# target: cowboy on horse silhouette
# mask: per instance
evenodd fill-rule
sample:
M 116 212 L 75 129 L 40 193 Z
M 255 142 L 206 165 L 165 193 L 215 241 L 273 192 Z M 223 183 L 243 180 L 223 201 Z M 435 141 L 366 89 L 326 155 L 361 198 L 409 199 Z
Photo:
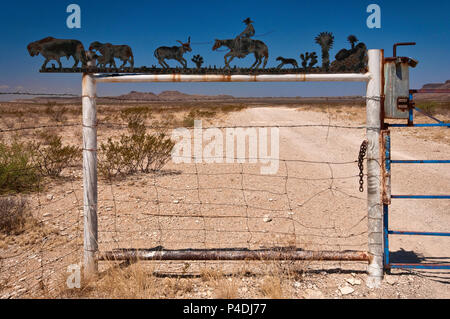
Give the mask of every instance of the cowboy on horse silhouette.
M 235 38 L 235 43 L 236 53 L 240 59 L 244 57 L 249 53 L 248 50 L 250 39 L 252 37 L 255 35 L 255 30 L 252 24 L 253 22 L 249 17 L 242 22 L 247 25 L 244 31 Z
M 257 68 L 263 63 L 262 69 L 266 67 L 269 55 L 268 48 L 262 41 L 258 40 L 251 39 L 255 34 L 255 30 L 249 17 L 243 21 L 247 26 L 243 32 L 233 39 L 216 39 L 212 48 L 213 51 L 223 46 L 227 47 L 230 51 L 224 56 L 225 66 L 226 68 L 230 68 L 230 62 L 235 58 L 244 58 L 249 54 L 253 53 L 255 57 L 255 63 L 249 68 Z

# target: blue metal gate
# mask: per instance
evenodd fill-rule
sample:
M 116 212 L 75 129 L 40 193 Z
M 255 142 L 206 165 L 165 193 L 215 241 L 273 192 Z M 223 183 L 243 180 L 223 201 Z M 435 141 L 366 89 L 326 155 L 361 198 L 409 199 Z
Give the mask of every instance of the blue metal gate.
M 384 265 L 385 269 L 399 268 L 432 269 L 450 269 L 450 264 L 446 263 L 437 264 L 425 263 L 394 263 L 390 261 L 389 241 L 390 235 L 403 235 L 426 236 L 441 236 L 450 237 L 450 232 L 401 231 L 389 229 L 389 207 L 391 200 L 411 199 L 409 200 L 420 199 L 428 199 L 433 200 L 450 199 L 450 195 L 420 195 L 416 194 L 408 195 L 390 195 L 391 164 L 450 164 L 450 160 L 391 160 L 391 141 L 389 131 L 385 130 L 382 136 L 382 143 L 384 148 L 383 179 L 383 212 L 384 216 L 383 220 L 384 226 Z M 445 123 L 414 106 L 413 97 L 413 93 L 444 93 L 443 90 L 410 90 L 409 103 L 409 113 L 408 124 L 391 124 L 385 123 L 384 126 L 387 130 L 390 127 L 446 127 L 450 128 L 450 123 Z M 417 111 L 427 116 L 438 123 L 414 124 L 414 111 Z

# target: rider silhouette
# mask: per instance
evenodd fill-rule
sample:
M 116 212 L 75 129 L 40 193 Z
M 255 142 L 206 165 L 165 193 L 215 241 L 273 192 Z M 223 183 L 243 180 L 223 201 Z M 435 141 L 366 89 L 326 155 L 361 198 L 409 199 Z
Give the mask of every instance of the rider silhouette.
M 246 56 L 248 50 L 249 42 L 248 40 L 255 35 L 255 30 L 252 24 L 253 22 L 250 18 L 246 18 L 243 22 L 247 25 L 244 31 L 239 35 L 235 38 L 235 44 L 236 52 L 235 52 L 239 58 L 242 58 Z

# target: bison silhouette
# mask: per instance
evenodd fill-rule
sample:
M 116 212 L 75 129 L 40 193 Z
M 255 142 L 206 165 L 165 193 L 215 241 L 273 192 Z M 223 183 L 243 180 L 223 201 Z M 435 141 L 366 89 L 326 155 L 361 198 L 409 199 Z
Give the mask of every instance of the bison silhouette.
M 47 65 L 50 60 L 54 60 L 58 62 L 59 69 L 62 69 L 62 65 L 60 59 L 61 57 L 65 57 L 68 59 L 73 56 L 75 63 L 72 68 L 75 69 L 81 61 L 84 68 L 86 65 L 86 55 L 85 50 L 83 45 L 80 41 L 76 40 L 56 39 L 52 37 L 48 37 L 41 40 L 30 43 L 27 47 L 29 54 L 33 57 L 41 54 L 45 59 L 44 63 L 41 68 L 45 69 Z

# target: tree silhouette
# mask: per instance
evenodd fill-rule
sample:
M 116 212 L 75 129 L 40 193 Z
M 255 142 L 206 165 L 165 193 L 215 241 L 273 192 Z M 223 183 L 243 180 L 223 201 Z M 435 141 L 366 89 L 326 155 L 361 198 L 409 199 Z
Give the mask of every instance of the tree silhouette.
M 191 60 L 196 64 L 197 69 L 200 69 L 204 61 L 202 56 L 198 55 L 195 55 Z
M 321 46 L 322 50 L 322 68 L 327 71 L 328 71 L 330 63 L 329 55 L 329 51 L 332 47 L 334 43 L 334 37 L 332 33 L 328 32 L 322 32 L 315 38 L 315 42 Z
M 348 41 L 351 45 L 351 49 L 354 49 L 356 43 L 359 41 L 355 35 L 349 35 L 347 39 Z

